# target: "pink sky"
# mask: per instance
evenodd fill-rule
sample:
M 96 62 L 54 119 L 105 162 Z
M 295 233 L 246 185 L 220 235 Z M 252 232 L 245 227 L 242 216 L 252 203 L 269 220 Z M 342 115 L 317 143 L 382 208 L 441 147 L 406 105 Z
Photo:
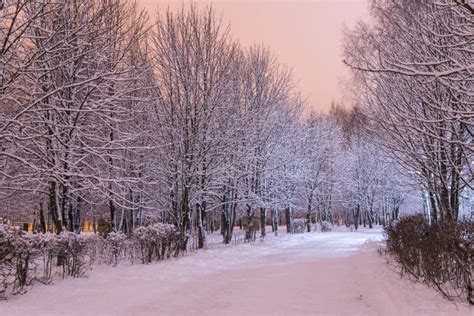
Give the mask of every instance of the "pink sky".
M 298 89 L 307 98 L 308 108 L 320 112 L 326 112 L 332 100 L 340 101 L 344 99 L 344 90 L 339 81 L 348 74 L 341 60 L 342 32 L 344 25 L 352 26 L 358 19 L 367 16 L 367 0 L 361 0 L 216 0 L 211 3 L 219 12 L 223 12 L 224 23 L 230 23 L 232 35 L 243 44 L 262 43 L 269 46 L 275 53 L 281 62 L 293 69 L 294 76 L 298 83 Z M 181 5 L 182 1 L 158 0 L 138 0 L 139 4 L 147 8 L 152 16 L 157 7 L 163 10 L 168 6 L 175 8 Z M 210 3 L 211 1 L 202 0 L 198 3 Z

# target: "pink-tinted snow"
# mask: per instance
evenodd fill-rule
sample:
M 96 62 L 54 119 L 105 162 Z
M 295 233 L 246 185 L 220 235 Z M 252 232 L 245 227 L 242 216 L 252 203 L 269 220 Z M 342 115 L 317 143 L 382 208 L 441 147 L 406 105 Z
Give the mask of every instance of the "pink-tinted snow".
M 309 233 L 297 235 L 269 236 L 264 240 L 253 243 L 225 245 L 219 244 L 219 236 L 209 236 L 209 248 L 181 258 L 149 265 L 123 265 L 116 267 L 94 267 L 88 278 L 59 280 L 52 286 L 36 285 L 26 295 L 13 297 L 6 302 L 0 302 L 0 315 L 268 315 L 426 315 L 467 315 L 472 312 L 467 305 L 450 303 L 430 288 L 401 279 L 375 251 L 383 238 L 381 230 L 364 230 L 356 232 Z

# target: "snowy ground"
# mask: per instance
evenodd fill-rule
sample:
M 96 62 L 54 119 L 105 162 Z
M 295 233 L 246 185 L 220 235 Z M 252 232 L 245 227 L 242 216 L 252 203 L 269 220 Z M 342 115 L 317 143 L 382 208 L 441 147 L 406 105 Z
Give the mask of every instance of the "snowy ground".
M 0 302 L 0 315 L 238 315 L 298 315 L 302 314 L 357 315 L 468 315 L 472 312 L 468 306 L 449 303 L 431 289 L 399 278 L 375 251 L 383 238 L 381 230 L 364 230 L 356 232 L 308 233 L 297 235 L 275 237 L 270 235 L 266 240 L 249 244 L 221 245 L 217 236 L 210 236 L 209 248 L 185 257 L 146 266 L 142 265 L 111 267 L 96 267 L 90 273 L 89 278 L 60 280 L 53 286 L 36 285 L 25 295 L 15 297 L 6 302 Z

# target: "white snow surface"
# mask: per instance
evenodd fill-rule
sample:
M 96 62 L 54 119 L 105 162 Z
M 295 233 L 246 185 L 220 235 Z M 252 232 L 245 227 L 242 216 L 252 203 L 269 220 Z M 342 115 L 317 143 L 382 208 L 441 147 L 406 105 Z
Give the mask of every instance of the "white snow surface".
M 349 256 L 360 250 L 364 243 L 384 241 L 382 229 L 363 229 L 358 231 L 350 232 L 343 229 L 331 232 L 315 232 L 300 234 L 286 234 L 285 228 L 281 226 L 278 237 L 267 229 L 267 235 L 264 240 L 258 237 L 255 242 L 247 243 L 239 243 L 232 246 L 221 244 L 222 237 L 218 235 L 208 236 L 208 249 L 198 251 L 195 255 L 182 258 L 176 263 L 198 267 L 210 267 L 221 270 L 243 266 L 251 268 L 266 266 L 270 263 L 274 265 L 280 265 L 318 259 L 326 259 Z M 243 232 L 236 231 L 236 239 L 241 242 L 243 238 Z
M 363 229 L 356 232 L 340 231 L 286 235 L 282 230 L 277 238 L 270 232 L 264 241 L 223 245 L 219 234 L 208 236 L 208 248 L 182 257 L 148 265 L 95 266 L 87 278 L 58 280 L 52 285 L 34 285 L 27 294 L 14 297 L 5 302 L 0 302 L 0 315 L 268 315 L 300 315 L 304 314 L 357 315 L 396 315 L 415 314 L 420 315 L 465 314 L 470 310 L 465 306 L 458 307 L 444 300 L 434 291 L 421 285 L 413 285 L 390 270 L 383 259 L 377 255 L 376 251 L 384 237 L 381 229 Z M 242 233 L 236 232 L 237 240 L 242 239 Z

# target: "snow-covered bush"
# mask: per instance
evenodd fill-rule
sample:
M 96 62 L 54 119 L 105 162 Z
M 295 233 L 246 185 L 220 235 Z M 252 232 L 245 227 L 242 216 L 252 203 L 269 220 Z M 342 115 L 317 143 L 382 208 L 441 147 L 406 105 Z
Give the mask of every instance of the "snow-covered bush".
M 101 239 L 105 241 L 104 252 L 106 256 L 105 261 L 107 264 L 111 264 L 116 267 L 121 258 L 125 256 L 125 253 L 127 237 L 124 233 L 118 232 L 112 232 L 108 234 L 106 239 Z
M 63 269 L 63 277 L 65 276 L 80 277 L 85 275 L 85 271 L 91 262 L 87 253 L 87 245 L 88 239 L 85 235 L 76 234 L 72 232 L 64 232 L 56 236 L 56 240 L 58 255 L 58 265 L 62 265 Z
M 17 247 L 15 235 L 15 230 L 11 227 L 4 225 L 0 225 L 0 288 L 0 297 L 4 297 L 8 287 L 14 282 L 15 278 L 16 257 L 15 255 Z
M 16 228 L 5 225 L 0 225 L 0 290 L 0 296 L 6 295 L 7 289 L 10 288 L 14 294 L 26 292 L 26 288 L 36 277 L 36 273 L 39 261 L 43 254 L 45 248 L 47 248 L 47 242 L 43 236 L 30 234 Z
M 102 237 L 98 234 L 92 234 L 90 235 L 86 235 L 87 241 L 87 249 L 86 251 L 91 265 L 95 263 L 105 263 L 110 264 L 110 262 L 107 262 L 107 250 L 106 239 Z
M 16 228 L 5 225 L 0 225 L 0 296 L 5 297 L 9 289 L 14 294 L 26 292 L 26 286 L 30 285 L 34 280 L 44 283 L 50 283 L 55 273 L 62 274 L 63 277 L 68 276 L 79 277 L 84 275 L 86 268 L 90 265 L 91 261 L 89 242 L 93 240 L 93 238 L 69 232 L 64 232 L 58 235 L 49 233 L 41 234 L 34 234 L 28 233 Z
M 310 231 L 313 232 L 321 231 L 321 225 L 318 223 L 311 223 L 310 226 Z
M 50 233 L 46 233 L 42 234 L 29 235 L 33 238 L 37 240 L 37 249 L 41 252 L 40 257 L 42 260 L 42 270 L 43 272 L 41 276 L 38 274 L 35 278 L 40 281 L 47 284 L 52 281 L 53 273 L 53 267 L 57 267 L 57 260 L 58 250 L 57 235 Z
M 321 224 L 321 231 L 323 232 L 327 232 L 332 231 L 333 227 L 333 225 L 328 221 L 322 221 Z
M 179 243 L 179 233 L 173 225 L 159 223 L 143 227 L 139 227 L 134 230 L 131 238 L 120 232 L 109 232 L 106 238 L 97 235 L 83 235 L 70 232 L 63 232 L 59 234 L 46 233 L 32 234 L 7 225 L 0 225 L 0 299 L 7 296 L 9 292 L 16 294 L 26 292 L 26 288 L 35 280 L 44 283 L 50 283 L 55 275 L 78 277 L 84 276 L 88 268 L 95 262 L 116 265 L 122 260 L 128 259 L 133 263 L 137 257 L 144 264 L 168 258 L 172 255 L 178 255 L 180 250 Z
M 137 249 L 138 249 L 141 262 L 145 264 L 153 261 L 154 260 L 162 260 L 169 257 L 173 251 L 176 253 L 179 249 L 178 245 L 179 237 L 178 230 L 172 225 L 159 223 L 143 227 L 139 227 L 133 231 L 134 242 Z
M 294 219 L 291 224 L 291 232 L 292 234 L 299 233 L 304 233 L 306 230 L 307 224 L 307 220 L 305 219 Z

